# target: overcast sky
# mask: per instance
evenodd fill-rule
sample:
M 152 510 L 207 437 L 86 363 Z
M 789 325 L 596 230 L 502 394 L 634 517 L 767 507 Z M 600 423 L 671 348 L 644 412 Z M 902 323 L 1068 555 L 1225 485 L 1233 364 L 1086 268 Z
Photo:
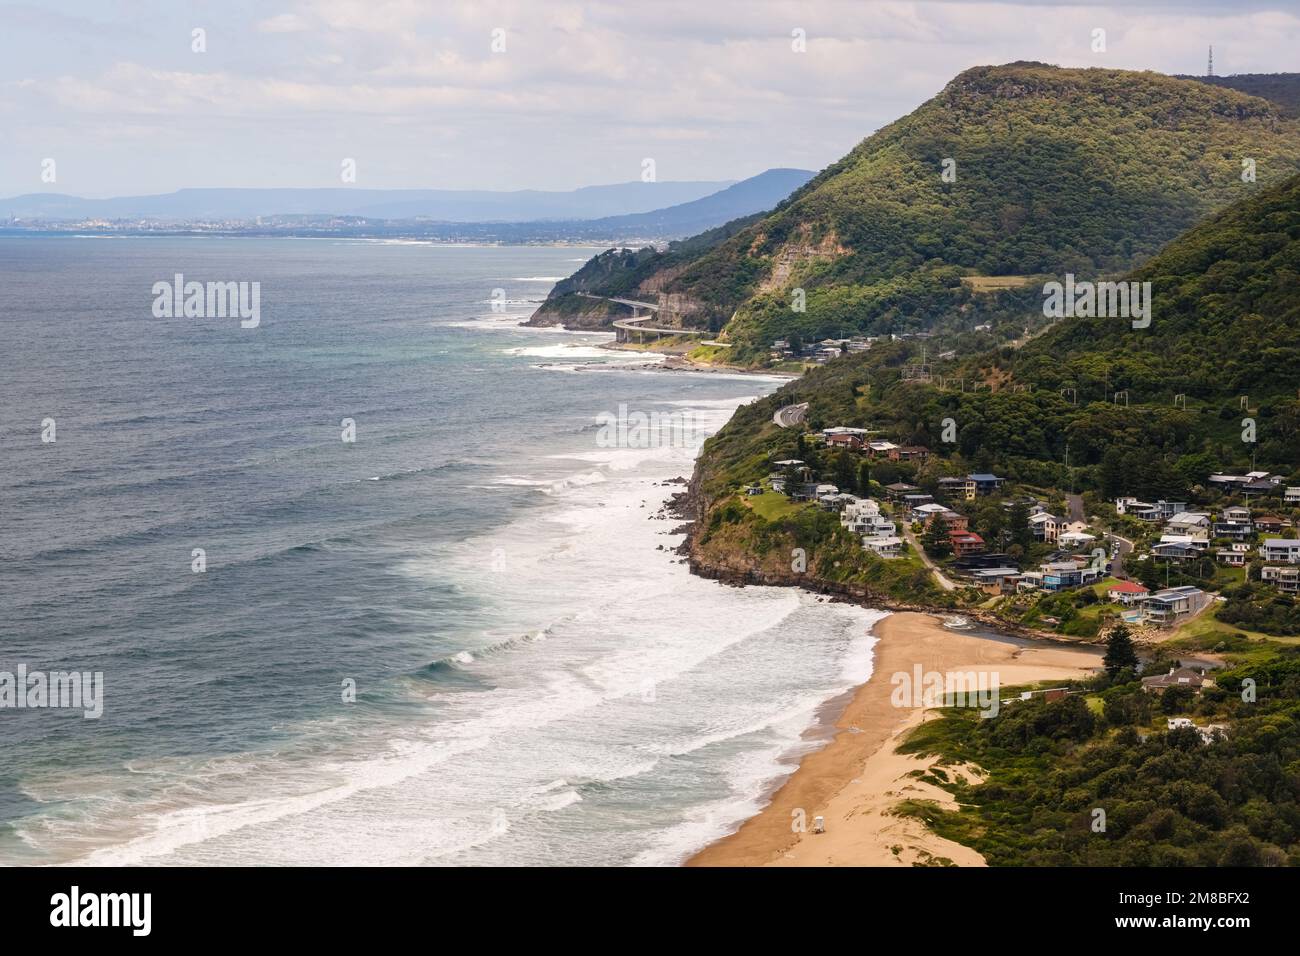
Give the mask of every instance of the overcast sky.
M 1146 0 L 1098 5 L 1037 2 L 727 2 L 723 0 L 631 0 L 587 3 L 538 0 L 287 0 L 283 2 L 152 0 L 44 1 L 0 6 L 0 195 L 53 191 L 92 196 L 161 192 L 188 186 L 339 186 L 342 160 L 354 158 L 358 187 L 557 189 L 639 179 L 644 158 L 654 158 L 658 179 L 738 179 L 777 165 L 821 169 L 875 129 L 913 109 L 968 66 L 1031 59 L 1059 64 L 1203 73 L 1209 43 L 1214 43 L 1216 73 L 1300 71 L 1300 0 Z M 1106 52 L 1092 52 L 1092 30 L 1106 29 Z M 42 160 L 55 159 L 56 182 L 41 182 Z M 206 31 L 206 52 L 192 51 L 194 29 Z M 794 30 L 806 32 L 806 53 L 792 50 Z M 504 52 L 492 51 L 494 30 L 504 30 Z

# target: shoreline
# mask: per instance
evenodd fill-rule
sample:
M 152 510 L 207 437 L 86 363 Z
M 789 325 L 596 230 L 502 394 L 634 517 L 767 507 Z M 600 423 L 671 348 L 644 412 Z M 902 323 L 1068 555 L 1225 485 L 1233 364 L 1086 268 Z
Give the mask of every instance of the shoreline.
M 808 738 L 829 737 L 823 746 L 803 756 L 794 772 L 775 789 L 764 808 L 728 835 L 704 847 L 685 861 L 686 866 L 840 865 L 883 866 L 949 861 L 958 865 L 984 865 L 976 851 L 940 838 L 916 819 L 890 816 L 890 808 L 908 797 L 951 803 L 948 793 L 910 776 L 935 760 L 894 753 L 895 746 L 933 712 L 921 707 L 895 707 L 890 699 L 895 690 L 891 675 L 912 673 L 916 665 L 926 672 L 982 670 L 997 674 L 999 686 L 1081 677 L 1101 664 L 1099 648 L 1019 645 L 948 628 L 928 612 L 893 612 L 874 626 L 872 676 L 855 690 L 833 720 L 809 729 Z M 795 812 L 802 811 L 810 832 L 814 816 L 824 816 L 826 833 L 794 832 Z

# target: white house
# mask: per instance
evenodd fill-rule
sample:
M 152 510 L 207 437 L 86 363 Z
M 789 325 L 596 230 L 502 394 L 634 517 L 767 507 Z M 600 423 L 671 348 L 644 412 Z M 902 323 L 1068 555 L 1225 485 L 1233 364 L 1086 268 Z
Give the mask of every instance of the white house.
M 1300 564 L 1300 539 L 1266 539 L 1260 547 L 1260 555 L 1265 561 L 1292 564 Z
M 896 558 L 900 556 L 902 543 L 902 539 L 895 535 L 881 536 L 868 535 L 863 537 L 862 541 L 863 549 L 871 551 L 883 558 Z
M 1271 583 L 1281 591 L 1289 593 L 1295 593 L 1300 592 L 1300 567 L 1292 566 L 1265 566 L 1261 571 L 1261 577 L 1263 581 Z
M 1204 513 L 1181 512 L 1172 516 L 1166 524 L 1166 530 L 1172 534 L 1182 534 L 1200 538 L 1208 538 L 1211 523 L 1210 516 Z
M 1047 542 L 1056 542 L 1062 521 L 1055 516 L 1045 511 L 1041 511 L 1030 516 L 1028 524 L 1034 537 Z
M 1300 505 L 1300 486 L 1286 487 L 1284 495 L 1284 503 L 1291 504 Z

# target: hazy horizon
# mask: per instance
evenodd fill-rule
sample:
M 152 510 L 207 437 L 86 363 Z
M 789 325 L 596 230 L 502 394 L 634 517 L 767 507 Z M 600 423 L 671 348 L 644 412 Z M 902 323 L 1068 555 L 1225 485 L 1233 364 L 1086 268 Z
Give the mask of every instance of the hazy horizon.
M 911 111 L 967 67 L 1019 61 L 1202 74 L 1212 42 L 1217 74 L 1286 72 L 1300 43 L 1300 14 L 1288 0 L 1173 2 L 1152 0 L 1126 5 L 950 0 L 827 4 L 811 10 L 798 3 L 625 6 L 609 3 L 448 2 L 432 8 L 409 0 L 303 0 L 271 7 L 242 3 L 217 11 L 196 3 L 111 5 L 69 0 L 55 4 L 0 4 L 0 112 L 12 137 L 0 161 L 0 197 L 50 191 L 89 198 L 158 194 L 184 188 L 328 188 L 558 191 L 641 180 L 645 160 L 653 159 L 658 181 L 737 181 L 774 167 L 822 169 L 881 126 Z M 1093 52 L 1095 29 L 1106 30 L 1106 51 Z M 353 161 L 354 180 L 340 178 L 346 160 Z

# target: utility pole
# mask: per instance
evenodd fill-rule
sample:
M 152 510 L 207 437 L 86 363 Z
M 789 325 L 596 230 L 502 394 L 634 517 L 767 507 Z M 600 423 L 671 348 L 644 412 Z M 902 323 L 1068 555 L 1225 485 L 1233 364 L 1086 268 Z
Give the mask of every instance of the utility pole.
M 1214 77 L 1213 58 L 1213 48 L 1211 44 L 1209 47 L 1209 53 L 1207 69 L 1207 77 Z

